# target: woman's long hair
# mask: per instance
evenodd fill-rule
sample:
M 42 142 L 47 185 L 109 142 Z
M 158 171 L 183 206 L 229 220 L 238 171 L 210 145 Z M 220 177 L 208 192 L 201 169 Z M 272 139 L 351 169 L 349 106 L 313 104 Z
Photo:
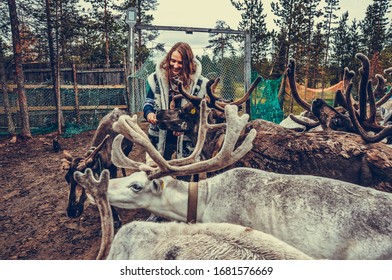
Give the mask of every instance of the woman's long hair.
M 194 61 L 194 56 L 193 52 L 191 48 L 188 43 L 182 42 L 178 42 L 172 47 L 165 57 L 165 59 L 160 63 L 160 68 L 165 70 L 168 81 L 172 81 L 172 74 L 170 70 L 170 62 L 173 51 L 178 51 L 182 57 L 182 63 L 183 63 L 181 71 L 179 75 L 179 78 L 182 82 L 185 87 L 189 86 L 191 82 L 190 75 L 194 74 L 196 70 L 196 65 Z

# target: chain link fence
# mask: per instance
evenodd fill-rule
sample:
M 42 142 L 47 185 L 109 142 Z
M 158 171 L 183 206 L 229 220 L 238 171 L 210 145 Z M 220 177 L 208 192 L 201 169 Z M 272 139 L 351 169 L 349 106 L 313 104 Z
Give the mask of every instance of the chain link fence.
M 203 59 L 201 59 L 202 67 L 202 75 L 209 79 L 213 79 L 220 78 L 220 82 L 215 93 L 220 97 L 226 100 L 235 100 L 241 98 L 245 93 L 244 66 L 244 59 L 241 57 L 237 58 L 226 58 L 216 63 L 210 61 L 207 63 L 203 63 Z M 146 95 L 146 82 L 149 75 L 155 71 L 155 64 L 149 59 L 137 72 L 128 78 L 131 97 L 131 102 L 134 102 L 134 106 L 131 105 L 131 111 L 135 112 L 139 112 L 143 111 L 143 107 Z
M 121 85 L 113 86 L 103 85 L 99 86 L 95 85 L 89 86 L 78 86 L 77 90 L 71 85 L 63 85 L 61 88 L 61 102 L 64 131 L 63 137 L 70 137 L 84 131 L 96 129 L 100 119 L 114 108 L 127 109 L 126 94 L 125 87 Z M 33 135 L 49 133 L 57 130 L 57 113 L 55 96 L 52 86 L 42 85 L 26 85 L 25 89 L 27 101 L 31 132 Z M 21 125 L 20 120 L 20 112 L 18 104 L 18 100 L 15 87 L 11 86 L 8 94 L 11 108 L 12 119 L 19 133 Z M 2 97 L 0 100 L 0 136 L 5 136 L 9 134 L 7 130 L 7 118 L 4 108 L 4 101 Z

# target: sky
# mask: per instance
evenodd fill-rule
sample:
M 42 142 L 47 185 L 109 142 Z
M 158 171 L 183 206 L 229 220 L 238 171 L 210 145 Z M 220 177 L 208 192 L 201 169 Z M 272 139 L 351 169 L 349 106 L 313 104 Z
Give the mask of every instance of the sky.
M 241 20 L 241 13 L 235 9 L 229 0 L 158 0 L 159 4 L 157 10 L 153 12 L 154 20 L 151 25 L 167 26 L 190 27 L 215 28 L 216 20 L 223 20 L 229 25 L 231 29 L 237 29 L 238 25 Z M 193 35 L 189 35 L 184 32 L 160 31 L 161 35 L 151 44 L 161 43 L 165 43 L 167 50 L 178 41 L 184 41 L 190 44 L 196 55 L 201 55 L 209 50 L 204 48 L 208 43 L 209 35 L 206 33 L 193 33 Z M 355 18 L 358 20 L 364 19 L 366 9 L 374 0 L 340 0 L 340 9 L 337 13 L 339 17 L 344 11 L 349 11 L 349 23 Z M 267 28 L 272 30 L 274 28 L 273 17 L 270 6 L 271 0 L 264 0 L 264 10 L 267 15 L 266 21 L 267 23 Z M 392 11 L 389 14 L 392 19 Z

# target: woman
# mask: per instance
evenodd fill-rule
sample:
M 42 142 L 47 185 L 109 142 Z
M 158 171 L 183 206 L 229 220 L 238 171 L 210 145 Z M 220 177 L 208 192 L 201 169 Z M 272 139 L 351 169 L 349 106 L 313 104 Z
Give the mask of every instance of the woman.
M 148 133 L 152 142 L 165 159 L 171 159 L 173 152 L 177 151 L 177 158 L 188 156 L 191 152 L 190 142 L 184 134 L 167 130 L 160 130 L 157 125 L 156 111 L 160 109 L 164 110 L 178 108 L 188 102 L 184 99 L 177 99 L 175 103 L 171 98 L 178 93 L 178 81 L 182 81 L 185 90 L 195 96 L 204 97 L 206 93 L 206 85 L 209 80 L 201 75 L 202 69 L 201 63 L 196 59 L 190 46 L 186 43 L 182 42 L 177 42 L 161 61 L 156 66 L 156 71 L 149 76 L 146 84 L 147 96 L 144 105 L 144 116 L 150 124 Z

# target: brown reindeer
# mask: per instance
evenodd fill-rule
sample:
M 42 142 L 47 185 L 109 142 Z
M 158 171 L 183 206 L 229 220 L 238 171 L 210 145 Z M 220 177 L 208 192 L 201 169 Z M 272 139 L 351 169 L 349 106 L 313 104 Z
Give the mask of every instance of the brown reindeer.
M 109 170 L 111 178 L 116 178 L 118 168 L 111 162 L 112 147 L 112 143 L 115 137 L 119 134 L 113 130 L 112 125 L 118 120 L 120 116 L 128 114 L 126 112 L 116 108 L 112 111 L 103 117 L 98 126 L 91 142 L 90 147 L 83 157 L 74 157 L 67 151 L 63 151 L 64 157 L 62 160 L 62 168 L 67 171 L 65 178 L 69 186 L 69 190 L 68 203 L 66 211 L 69 218 L 76 218 L 83 214 L 84 207 L 84 203 L 87 199 L 87 195 L 84 188 L 80 187 L 74 179 L 73 176 L 76 171 L 83 171 L 89 168 L 93 170 L 94 174 L 98 175 L 105 169 Z M 133 143 L 128 140 L 126 138 L 122 144 L 123 151 L 128 154 L 132 151 Z M 113 215 L 116 227 L 121 226 L 121 221 L 115 209 L 113 207 Z
M 391 98 L 392 94 L 392 90 L 388 91 L 385 85 L 386 81 L 382 75 L 376 74 L 378 83 L 373 91 L 371 79 L 369 81 L 370 63 L 369 59 L 365 55 L 358 53 L 355 57 L 361 61 L 362 66 L 359 70 L 361 75 L 359 83 L 359 94 L 358 101 L 355 101 L 351 94 L 352 84 L 350 89 L 348 89 L 355 75 L 355 71 L 351 71 L 346 67 L 344 71 L 344 93 L 338 90 L 335 97 L 335 104 L 340 106 L 333 107 L 327 104 L 323 99 L 317 98 L 310 104 L 305 100 L 302 99 L 298 93 L 295 82 L 295 61 L 291 59 L 287 71 L 290 87 L 293 97 L 300 106 L 306 110 L 311 112 L 318 120 L 317 122 L 303 122 L 290 115 L 292 119 L 307 128 L 312 128 L 320 124 L 325 129 L 330 129 L 338 131 L 344 131 L 356 133 L 362 135 L 367 142 L 375 141 L 379 141 L 388 136 L 388 129 L 381 134 L 382 138 L 365 136 L 365 131 L 371 131 L 377 133 L 387 127 L 380 125 L 380 119 L 376 119 L 377 108 L 379 108 Z M 354 125 L 356 118 L 362 127 L 362 131 L 358 129 L 358 125 Z M 392 67 L 384 72 L 388 74 L 392 74 Z M 382 96 L 376 103 L 375 96 Z M 352 114 L 349 115 L 350 107 L 352 107 Z
M 223 100 L 214 93 L 220 80 L 218 79 L 209 81 L 207 85 L 207 96 L 204 98 L 193 96 L 184 90 L 184 89 L 180 81 L 179 86 L 179 93 L 175 96 L 178 98 L 186 98 L 189 102 L 183 108 L 157 111 L 158 126 L 162 129 L 168 129 L 181 132 L 188 132 L 187 134 L 193 144 L 196 143 L 198 135 L 197 136 L 200 111 L 200 103 L 205 99 L 206 103 L 210 110 L 208 116 L 210 123 L 220 123 L 225 122 L 224 108 L 228 105 L 234 105 L 239 108 L 250 98 L 251 94 L 255 89 L 261 80 L 261 77 L 257 77 L 245 94 L 239 99 L 232 101 Z M 207 139 L 216 145 L 205 145 L 201 156 L 207 155 L 216 154 L 219 150 L 223 142 L 224 135 L 222 130 L 216 130 L 212 131 L 209 131 Z
M 249 122 L 244 131 L 244 137 L 251 128 L 256 129 L 257 133 L 252 150 L 240 160 L 225 169 L 226 170 L 236 167 L 250 167 L 263 170 L 288 174 L 304 174 L 327 177 L 341 180 L 386 191 L 392 191 L 392 155 L 391 148 L 380 142 L 369 145 L 359 134 L 330 129 L 317 132 L 307 132 L 299 133 L 267 121 L 257 119 Z M 207 137 L 207 142 L 203 148 L 203 157 L 207 159 L 212 157 L 219 149 L 224 133 L 218 129 L 219 137 Z M 354 73 L 347 70 L 346 89 Z M 340 121 L 332 118 L 329 127 L 339 126 Z M 292 77 L 294 77 L 295 64 L 290 64 Z M 347 122 L 347 117 L 340 122 Z M 214 130 L 211 135 L 218 135 Z M 355 129 L 350 120 L 350 125 Z

